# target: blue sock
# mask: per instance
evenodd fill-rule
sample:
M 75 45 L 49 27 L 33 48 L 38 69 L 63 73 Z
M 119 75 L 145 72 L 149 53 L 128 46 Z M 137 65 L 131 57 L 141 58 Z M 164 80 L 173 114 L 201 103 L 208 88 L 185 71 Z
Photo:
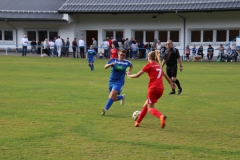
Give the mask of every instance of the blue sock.
M 123 100 L 123 96 L 122 95 L 118 95 L 117 97 L 117 101 L 121 100 L 122 98 Z
M 109 98 L 106 104 L 105 109 L 105 110 L 109 110 L 109 109 L 113 103 L 115 101 L 113 99 Z

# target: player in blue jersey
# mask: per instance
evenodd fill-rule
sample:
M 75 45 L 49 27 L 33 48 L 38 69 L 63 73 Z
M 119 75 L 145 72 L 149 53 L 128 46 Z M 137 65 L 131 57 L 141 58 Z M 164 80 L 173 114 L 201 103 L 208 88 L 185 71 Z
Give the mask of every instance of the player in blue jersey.
M 125 59 L 126 55 L 126 51 L 124 50 L 120 50 L 118 53 L 118 58 L 114 58 L 109 60 L 108 63 L 103 67 L 106 69 L 110 67 L 111 67 L 111 71 L 109 81 L 109 97 L 105 107 L 102 108 L 102 115 L 105 115 L 106 113 L 110 108 L 114 101 L 121 101 L 120 104 L 122 105 L 124 104 L 125 94 L 121 95 L 120 94 L 124 86 L 125 76 L 126 74 L 130 74 L 133 67 L 132 63 L 129 61 Z M 129 68 L 129 69 L 127 72 L 126 69 Z
M 88 60 L 88 64 L 91 69 L 92 72 L 94 69 L 94 59 L 96 59 L 96 53 L 94 49 L 93 50 L 93 45 L 90 45 L 90 49 L 87 51 L 86 58 Z

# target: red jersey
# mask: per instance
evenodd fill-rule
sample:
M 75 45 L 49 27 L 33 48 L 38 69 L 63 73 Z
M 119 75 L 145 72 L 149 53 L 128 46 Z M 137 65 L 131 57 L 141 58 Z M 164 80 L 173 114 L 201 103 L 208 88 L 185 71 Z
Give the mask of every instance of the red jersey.
M 112 40 L 108 40 L 109 44 L 109 48 L 112 48 Z
M 116 58 L 118 58 L 118 51 L 115 47 L 115 49 L 111 49 L 110 51 L 110 55 L 111 59 Z
M 148 85 L 148 89 L 157 89 L 155 88 L 162 89 L 163 91 L 164 87 L 162 77 L 164 73 L 163 69 L 159 66 L 159 64 L 155 62 L 153 62 L 146 64 L 142 69 L 142 71 L 146 72 L 146 74 L 147 72 L 150 79 L 150 81 Z

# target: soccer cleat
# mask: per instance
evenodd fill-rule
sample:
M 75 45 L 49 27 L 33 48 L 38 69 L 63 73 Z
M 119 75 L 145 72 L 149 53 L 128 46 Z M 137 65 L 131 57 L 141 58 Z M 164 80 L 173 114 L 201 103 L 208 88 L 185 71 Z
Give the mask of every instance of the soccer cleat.
M 182 93 L 183 89 L 182 88 L 178 90 L 178 95 L 180 95 Z
M 175 94 L 175 92 L 173 91 L 168 94 L 171 95 Z
M 124 105 L 124 100 L 126 96 L 125 94 L 122 95 L 123 97 L 120 102 L 121 105 Z
M 104 106 L 103 108 L 102 106 L 102 111 L 101 115 L 104 116 L 106 111 L 105 110 Z
M 139 123 L 137 122 L 136 121 L 134 126 L 136 127 L 139 127 Z
M 160 118 L 160 124 L 161 128 L 164 128 L 165 126 L 165 122 L 167 117 L 165 115 L 161 115 Z

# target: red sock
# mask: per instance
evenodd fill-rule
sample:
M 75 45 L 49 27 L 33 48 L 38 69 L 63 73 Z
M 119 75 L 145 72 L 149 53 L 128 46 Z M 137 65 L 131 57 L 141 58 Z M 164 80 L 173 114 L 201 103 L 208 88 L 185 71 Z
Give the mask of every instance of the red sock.
M 148 109 L 145 105 L 142 109 L 140 114 L 137 120 L 138 123 L 140 123 L 147 113 Z
M 160 118 L 161 114 L 162 115 L 158 110 L 154 108 L 150 108 L 150 113 L 158 118 Z

